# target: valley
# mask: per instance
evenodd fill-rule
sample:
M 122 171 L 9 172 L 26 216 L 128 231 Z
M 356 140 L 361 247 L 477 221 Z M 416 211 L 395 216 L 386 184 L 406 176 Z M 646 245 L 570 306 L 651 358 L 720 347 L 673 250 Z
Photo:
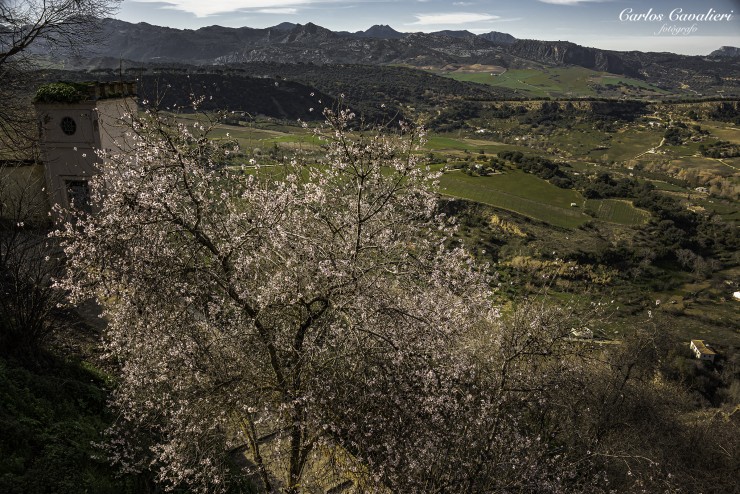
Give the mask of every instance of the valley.
M 502 280 L 502 295 L 521 297 L 547 293 L 547 297 L 566 297 L 587 312 L 594 300 L 612 300 L 609 317 L 603 318 L 600 334 L 607 340 L 622 338 L 648 316 L 677 331 L 677 339 L 698 334 L 725 349 L 740 345 L 740 328 L 732 292 L 737 290 L 738 242 L 740 178 L 738 157 L 717 159 L 703 156 L 699 150 L 720 142 L 740 146 L 740 130 L 729 121 L 715 120 L 720 103 L 586 103 L 576 100 L 547 103 L 512 100 L 482 103 L 479 111 L 456 122 L 457 131 L 431 131 L 420 153 L 432 170 L 440 172 L 439 192 L 451 202 L 461 218 L 460 237 Z M 308 129 L 277 118 L 259 117 L 235 125 L 219 124 L 214 136 L 238 141 L 243 158 L 278 164 L 293 155 L 321 157 L 323 144 Z M 544 174 L 514 161 L 517 154 L 557 166 L 557 175 Z M 649 197 L 628 191 L 614 192 L 613 187 L 631 183 L 630 187 L 650 187 Z M 691 264 L 681 264 L 674 253 L 687 248 L 698 255 Z M 664 235 L 677 223 L 685 231 L 683 240 Z M 440 115 L 425 114 L 431 128 L 440 127 Z M 681 137 L 666 142 L 675 128 Z M 197 116 L 182 114 L 177 118 L 190 119 Z M 669 205 L 653 206 L 665 198 Z

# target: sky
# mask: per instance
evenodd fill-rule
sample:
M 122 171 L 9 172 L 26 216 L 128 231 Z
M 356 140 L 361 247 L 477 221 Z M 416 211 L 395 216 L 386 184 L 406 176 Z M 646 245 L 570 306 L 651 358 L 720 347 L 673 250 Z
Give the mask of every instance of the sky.
M 213 25 L 262 28 L 285 22 L 305 24 L 311 22 L 335 31 L 361 31 L 377 24 L 386 24 L 401 32 L 432 32 L 446 29 L 471 31 L 475 34 L 493 31 L 508 33 L 520 39 L 565 40 L 592 47 L 615 50 L 665 51 L 693 55 L 704 55 L 722 46 L 740 46 L 740 0 L 580 0 L 124 0 L 116 18 L 130 22 L 147 22 L 151 24 L 183 29 L 193 29 Z

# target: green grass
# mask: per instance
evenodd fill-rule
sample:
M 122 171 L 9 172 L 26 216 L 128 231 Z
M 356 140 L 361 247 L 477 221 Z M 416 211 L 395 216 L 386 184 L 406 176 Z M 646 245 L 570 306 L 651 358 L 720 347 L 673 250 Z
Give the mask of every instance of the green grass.
M 580 208 L 571 208 L 570 203 L 582 203 L 583 199 L 579 192 L 559 188 L 532 175 L 519 171 L 513 171 L 503 174 L 486 177 L 472 177 L 458 171 L 453 171 L 444 174 L 440 181 L 443 194 L 470 200 L 515 212 L 562 228 L 576 228 L 589 219 Z
M 461 137 L 453 137 L 448 134 L 429 135 L 423 149 L 426 151 L 447 152 L 456 156 L 460 156 L 461 152 L 467 151 L 476 157 L 482 149 L 488 157 L 495 156 L 498 152 L 507 150 L 518 151 L 529 154 L 540 154 L 527 147 L 518 145 L 486 140 L 478 137 L 473 138 Z
M 553 80 L 549 78 L 549 74 L 542 71 L 526 69 L 508 70 L 503 74 L 496 76 L 491 76 L 489 72 L 473 74 L 467 73 L 460 73 L 444 74 L 456 80 L 474 82 L 511 89 L 526 93 L 531 96 L 543 97 L 562 92 L 562 87 Z
M 719 139 L 731 142 L 736 144 L 740 144 L 740 128 L 726 122 L 706 121 L 698 122 L 701 126 Z
M 325 141 L 321 141 L 318 137 L 311 134 L 307 134 L 299 135 L 294 134 L 292 135 L 283 135 L 266 139 L 265 140 L 266 142 L 287 144 L 307 144 L 314 147 L 318 147 L 325 143 Z
M 726 163 L 731 163 L 731 159 L 725 159 L 719 160 L 705 157 L 693 156 L 685 156 L 673 160 L 672 163 L 686 169 L 695 169 L 704 172 L 710 172 L 715 176 L 727 177 L 735 175 L 738 171 L 732 166 L 730 166 Z
M 610 149 L 590 151 L 589 155 L 595 158 L 604 158 L 608 160 L 623 161 L 633 159 L 651 149 L 656 147 L 660 144 L 664 131 L 660 129 L 652 129 L 632 127 L 625 131 L 614 134 L 608 145 Z M 656 155 L 646 153 L 645 157 L 653 157 Z
M 606 199 L 602 200 L 586 200 L 586 208 L 594 211 L 599 219 L 612 223 L 630 226 L 642 225 L 646 223 L 650 217 L 650 213 L 644 210 L 634 207 L 630 201 L 615 199 Z
M 428 138 L 425 148 L 431 150 L 466 150 L 470 151 L 476 149 L 476 147 L 467 143 L 462 139 L 438 135 L 433 135 Z
M 660 190 L 672 192 L 679 192 L 686 193 L 687 189 L 686 188 L 660 180 L 646 180 L 653 184 L 657 190 Z
M 697 198 L 695 202 L 710 212 L 721 216 L 724 220 L 729 222 L 740 223 L 740 208 L 738 207 L 737 202 L 724 199 L 711 198 Z
M 511 211 L 552 225 L 565 228 L 576 228 L 590 219 L 585 213 L 585 208 L 594 211 L 597 220 L 627 226 L 643 225 L 651 216 L 648 212 L 634 207 L 630 201 L 614 199 L 598 200 L 585 200 L 581 194 L 573 190 L 559 188 L 533 175 L 517 170 L 486 177 L 476 177 L 454 170 L 444 174 L 441 179 L 441 189 L 444 194 L 465 199 Z M 573 208 L 572 203 L 578 204 Z
M 652 85 L 644 81 L 621 76 L 607 75 L 603 75 L 598 79 L 601 84 L 608 85 L 616 85 L 620 83 L 627 85 L 633 86 L 653 92 L 664 94 L 668 94 L 670 92 Z
M 256 141 L 275 138 L 276 137 L 286 135 L 281 133 L 273 131 L 244 127 L 220 125 L 212 130 L 210 136 L 214 138 L 233 138 L 239 140 L 251 140 Z

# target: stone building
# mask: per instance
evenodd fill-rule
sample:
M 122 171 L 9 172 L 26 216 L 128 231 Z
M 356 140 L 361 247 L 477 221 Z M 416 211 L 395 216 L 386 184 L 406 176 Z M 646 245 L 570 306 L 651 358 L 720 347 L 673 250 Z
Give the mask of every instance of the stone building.
M 109 153 L 118 152 L 125 148 L 126 120 L 137 111 L 135 82 L 120 83 L 87 83 L 83 84 L 57 83 L 42 86 L 37 94 L 35 105 L 40 134 L 41 159 L 44 169 L 46 191 L 50 205 L 58 204 L 66 208 L 74 207 L 93 212 L 95 207 L 90 200 L 89 179 L 96 173 L 101 162 L 98 149 Z

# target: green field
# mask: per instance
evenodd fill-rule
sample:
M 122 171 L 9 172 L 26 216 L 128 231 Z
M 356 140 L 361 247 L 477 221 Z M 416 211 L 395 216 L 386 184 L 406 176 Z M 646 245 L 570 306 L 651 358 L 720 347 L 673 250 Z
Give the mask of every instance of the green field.
M 458 154 L 466 151 L 475 154 L 479 154 L 481 150 L 488 155 L 494 155 L 500 151 L 511 150 L 516 150 L 532 154 L 532 150 L 523 146 L 519 146 L 514 144 L 508 144 L 476 138 L 458 137 L 453 137 L 449 135 L 429 135 L 423 149 L 431 151 L 446 151 Z
M 660 129 L 638 128 L 631 128 L 625 131 L 616 133 L 610 141 L 608 150 L 594 150 L 589 153 L 590 157 L 618 161 L 624 161 L 636 158 L 654 148 L 658 147 L 661 142 L 664 131 Z M 655 156 L 649 153 L 643 156 L 647 157 Z
M 307 144 L 311 146 L 317 147 L 322 145 L 324 143 L 316 136 L 309 134 L 298 135 L 292 134 L 294 135 L 282 135 L 275 137 L 265 139 L 265 141 L 273 143 L 290 144 Z
M 660 190 L 672 192 L 686 193 L 687 189 L 684 187 L 660 180 L 646 180 L 653 184 L 657 190 Z
M 425 148 L 432 150 L 466 150 L 470 151 L 476 149 L 473 145 L 466 143 L 464 140 L 446 136 L 433 135 L 435 136 L 429 136 L 426 143 Z
M 564 93 L 564 85 L 553 77 L 549 72 L 536 70 L 524 69 L 507 70 L 504 74 L 492 76 L 489 72 L 479 73 L 459 73 L 443 74 L 457 80 L 486 84 L 511 89 L 525 93 L 530 96 L 541 97 Z M 588 93 L 588 88 L 584 83 L 573 87 L 579 94 Z
M 672 164 L 676 165 L 684 169 L 695 169 L 702 172 L 711 172 L 712 175 L 720 177 L 730 177 L 738 174 L 738 170 L 731 164 L 731 159 L 724 159 L 720 160 L 711 158 L 696 156 L 687 156 L 672 160 Z
M 668 94 L 669 92 L 652 85 L 644 81 L 636 79 L 621 76 L 609 75 L 604 75 L 599 78 L 601 84 L 608 85 L 616 85 L 621 84 L 633 86 L 653 92 Z
M 559 188 L 532 175 L 519 171 L 512 171 L 504 174 L 484 177 L 472 177 L 458 171 L 453 171 L 444 174 L 441 179 L 441 190 L 444 194 L 486 204 L 508 210 L 563 228 L 576 228 L 590 218 L 579 208 L 570 207 L 570 203 L 580 203 L 584 200 L 578 192 Z
M 740 144 L 740 128 L 731 126 L 733 125 L 731 124 L 723 122 L 707 121 L 702 121 L 701 125 L 704 129 L 708 130 L 719 139 L 738 144 Z

